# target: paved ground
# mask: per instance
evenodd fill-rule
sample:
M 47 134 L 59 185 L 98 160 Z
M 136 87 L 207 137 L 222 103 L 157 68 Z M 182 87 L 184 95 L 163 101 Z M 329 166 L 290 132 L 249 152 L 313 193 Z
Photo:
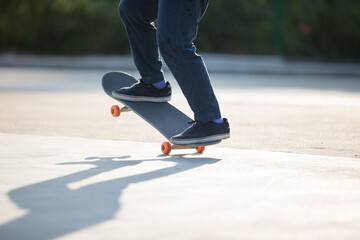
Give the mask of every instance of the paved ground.
M 224 116 L 230 119 L 232 140 L 225 141 L 220 146 L 252 149 L 359 158 L 360 134 L 360 80 L 354 77 L 305 76 L 299 75 L 256 75 L 212 73 L 213 82 Z M 125 114 L 119 119 L 113 119 L 109 113 L 110 106 L 117 103 L 105 95 L 101 90 L 100 79 L 106 71 L 100 70 L 33 69 L 15 68 L 0 68 L 0 131 L 7 133 L 72 136 L 101 139 L 128 140 L 151 142 L 163 142 L 163 137 L 134 114 Z M 172 81 L 175 91 L 172 102 L 191 116 L 191 112 L 172 77 L 167 73 L 168 79 Z
M 360 147 L 360 82 L 357 76 L 268 75 L 230 74 L 214 71 L 212 78 L 224 115 L 230 119 L 232 138 L 214 147 L 208 147 L 202 156 L 186 149 L 166 157 L 160 154 L 160 145 L 164 138 L 135 115 L 128 113 L 117 119 L 110 117 L 109 108 L 115 102 L 102 93 L 100 83 L 104 70 L 13 68 L 1 67 L 0 72 L 0 188 L 0 239 L 97 239 L 101 237 L 115 239 L 183 239 L 360 239 L 359 213 Z M 190 111 L 172 77 L 167 74 L 175 89 L 173 103 L 190 115 Z
M 0 134 L 1 158 L 0 183 L 0 204 L 1 208 L 0 223 L 0 239 L 142 239 L 358 239 L 360 235 L 360 163 L 357 159 L 340 158 L 215 147 L 208 148 L 204 154 L 193 154 L 188 149 L 168 156 L 159 154 L 159 145 L 155 143 L 101 140 L 67 137 L 51 137 L 27 135 Z

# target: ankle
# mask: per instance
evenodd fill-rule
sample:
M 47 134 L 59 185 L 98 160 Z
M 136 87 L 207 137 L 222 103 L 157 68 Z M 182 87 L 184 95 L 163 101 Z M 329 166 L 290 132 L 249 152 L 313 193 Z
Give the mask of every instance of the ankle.
M 152 84 L 155 88 L 160 89 L 162 89 L 166 87 L 166 83 L 165 80 L 161 80 L 163 81 L 157 82 Z
M 213 122 L 218 124 L 222 124 L 224 122 L 223 119 L 224 118 L 219 118 L 212 121 Z

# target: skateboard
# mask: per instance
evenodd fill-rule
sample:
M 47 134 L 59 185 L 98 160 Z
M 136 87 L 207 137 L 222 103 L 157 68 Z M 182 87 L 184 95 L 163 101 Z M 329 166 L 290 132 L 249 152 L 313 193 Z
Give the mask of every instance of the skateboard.
M 120 107 L 116 105 L 111 107 L 111 115 L 118 118 L 122 112 L 123 113 L 131 111 L 135 113 L 161 133 L 168 141 L 161 143 L 161 152 L 168 155 L 172 149 L 187 149 L 194 148 L 198 153 L 202 153 L 205 149 L 205 146 L 217 144 L 221 142 L 221 140 L 202 143 L 198 145 L 187 145 L 171 144 L 170 138 L 180 133 L 190 126 L 188 122 L 192 120 L 185 114 L 169 103 L 167 102 L 158 103 L 152 102 L 133 102 L 121 100 L 112 97 L 112 93 L 113 91 L 123 87 L 128 87 L 138 81 L 135 78 L 128 74 L 123 72 L 109 72 L 102 77 L 102 87 L 106 94 L 119 102 L 124 106 Z

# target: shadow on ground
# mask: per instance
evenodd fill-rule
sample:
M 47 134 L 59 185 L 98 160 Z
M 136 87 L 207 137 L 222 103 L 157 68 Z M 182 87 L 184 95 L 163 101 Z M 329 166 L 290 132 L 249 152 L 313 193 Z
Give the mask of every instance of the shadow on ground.
M 9 192 L 9 196 L 13 202 L 21 208 L 25 209 L 29 212 L 20 218 L 14 220 L 0 226 L 0 239 L 53 239 L 112 219 L 121 206 L 119 199 L 124 189 L 131 184 L 138 183 L 161 178 L 199 167 L 206 164 L 213 164 L 221 160 L 220 159 L 208 158 L 198 158 L 184 157 L 177 155 L 163 158 L 142 160 L 127 160 L 131 156 L 113 157 L 89 157 L 85 159 L 87 161 L 62 163 L 59 165 L 89 164 L 95 167 L 68 175 L 19 188 Z M 147 161 L 160 161 L 174 162 L 176 165 L 139 174 L 104 181 L 88 185 L 75 190 L 69 189 L 68 184 L 76 182 L 119 168 L 134 166 Z

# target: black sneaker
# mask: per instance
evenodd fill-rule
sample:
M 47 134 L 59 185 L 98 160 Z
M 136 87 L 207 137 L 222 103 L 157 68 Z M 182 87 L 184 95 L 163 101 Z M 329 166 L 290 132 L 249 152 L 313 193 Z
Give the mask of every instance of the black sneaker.
M 171 86 L 169 82 L 167 82 L 165 88 L 162 89 L 158 89 L 151 84 L 147 84 L 141 79 L 136 83 L 134 84 L 130 87 L 125 87 L 118 90 L 116 90 L 112 92 L 112 96 L 117 99 L 122 100 L 137 102 L 166 102 L 170 100 L 171 98 Z
M 170 142 L 174 144 L 196 144 L 214 141 L 225 139 L 230 137 L 230 130 L 228 121 L 225 117 L 222 124 L 212 122 L 202 123 L 198 121 L 192 121 L 188 123 L 193 124 L 183 132 L 171 138 Z

